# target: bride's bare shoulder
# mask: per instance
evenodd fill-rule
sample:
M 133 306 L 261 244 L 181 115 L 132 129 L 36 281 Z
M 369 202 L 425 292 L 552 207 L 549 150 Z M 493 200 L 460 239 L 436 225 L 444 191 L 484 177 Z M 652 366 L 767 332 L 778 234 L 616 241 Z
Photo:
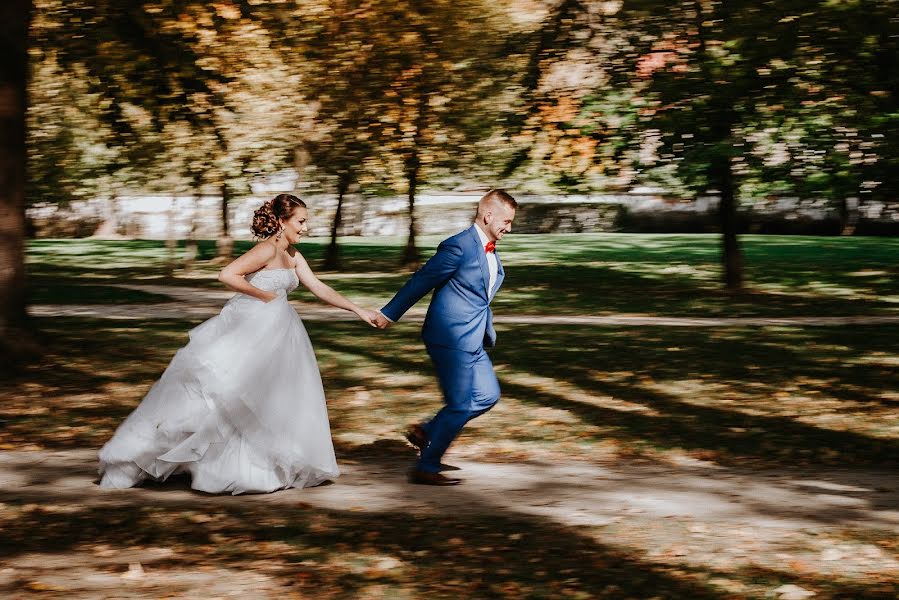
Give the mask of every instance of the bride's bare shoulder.
M 252 253 L 255 257 L 270 259 L 274 258 L 277 252 L 276 246 L 271 242 L 267 240 L 263 240 L 256 243 L 246 254 Z
M 254 270 L 263 267 L 271 262 L 276 256 L 277 248 L 271 243 L 264 240 L 257 243 L 246 252 L 234 260 L 231 264 L 237 266 Z

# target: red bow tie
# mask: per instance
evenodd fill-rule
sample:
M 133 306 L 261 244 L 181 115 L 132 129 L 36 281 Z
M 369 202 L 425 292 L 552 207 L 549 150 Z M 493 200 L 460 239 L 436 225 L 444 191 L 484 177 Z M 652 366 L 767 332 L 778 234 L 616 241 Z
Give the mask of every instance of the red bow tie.
M 485 253 L 487 253 L 494 252 L 495 248 L 495 241 L 491 241 L 486 244 L 485 249 Z

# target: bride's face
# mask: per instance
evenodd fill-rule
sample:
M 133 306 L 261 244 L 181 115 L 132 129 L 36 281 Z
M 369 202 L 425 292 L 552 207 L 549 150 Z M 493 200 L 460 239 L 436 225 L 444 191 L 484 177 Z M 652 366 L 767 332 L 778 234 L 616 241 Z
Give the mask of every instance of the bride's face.
M 308 232 L 307 220 L 308 216 L 308 212 L 306 208 L 302 207 L 296 207 L 288 219 L 281 222 L 284 229 L 284 234 L 289 244 L 296 244 L 302 236 Z

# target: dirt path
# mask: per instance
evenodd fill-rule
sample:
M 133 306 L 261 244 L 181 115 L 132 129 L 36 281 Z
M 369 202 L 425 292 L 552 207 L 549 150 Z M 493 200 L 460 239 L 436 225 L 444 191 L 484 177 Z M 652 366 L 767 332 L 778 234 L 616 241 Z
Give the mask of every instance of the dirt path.
M 106 490 L 96 486 L 96 450 L 65 451 L 7 451 L 0 453 L 0 491 L 33 502 L 75 499 L 88 506 L 180 501 L 199 505 L 233 502 L 289 504 L 301 501 L 322 508 L 376 512 L 401 509 L 410 513 L 450 513 L 481 512 L 487 505 L 502 511 L 545 517 L 563 525 L 605 525 L 639 514 L 649 519 L 674 517 L 775 530 L 794 531 L 834 524 L 881 527 L 899 530 L 899 473 L 842 469 L 764 470 L 736 470 L 709 464 L 653 464 L 645 461 L 600 465 L 578 460 L 564 463 L 533 461 L 517 464 L 480 462 L 470 458 L 453 460 L 466 484 L 457 487 L 435 488 L 407 484 L 404 474 L 410 462 L 393 457 L 353 457 L 340 459 L 341 473 L 335 484 L 302 490 L 288 490 L 266 495 L 216 496 L 176 488 L 154 489 Z
M 180 511 L 211 511 L 236 504 L 259 508 L 307 506 L 312 510 L 378 514 L 443 515 L 487 514 L 506 515 L 566 527 L 589 528 L 623 546 L 640 551 L 649 561 L 676 562 L 712 569 L 742 561 L 776 566 L 789 558 L 802 564 L 804 569 L 820 573 L 870 575 L 895 582 L 899 576 L 899 559 L 868 540 L 875 536 L 899 536 L 899 476 L 894 472 L 840 469 L 736 470 L 705 464 L 655 464 L 644 462 L 618 462 L 604 466 L 587 462 L 496 464 L 465 458 L 455 461 L 465 482 L 455 488 L 432 488 L 407 484 L 404 474 L 409 462 L 395 457 L 361 456 L 341 460 L 342 476 L 333 484 L 305 490 L 289 490 L 266 495 L 214 496 L 189 491 L 183 482 L 128 490 L 101 490 L 96 484 L 95 450 L 0 452 L 0 502 L 32 505 L 36 510 L 54 511 L 66 506 L 107 509 L 173 505 Z M 101 553 L 22 554 L 0 565 L 0 589 L 14 581 L 39 582 L 48 589 L 67 590 L 78 597 L 91 598 L 131 590 L 137 598 L 149 585 L 154 596 L 170 592 L 186 598 L 208 588 L 213 596 L 256 590 L 263 596 L 277 596 L 277 583 L 260 574 L 165 569 L 165 580 L 154 581 L 155 565 L 172 561 L 165 548 L 148 548 Z
M 837 326 L 899 324 L 899 315 L 867 316 L 770 317 L 679 317 L 632 315 L 587 315 L 505 314 L 494 317 L 497 324 L 592 325 L 682 327 L 709 327 L 784 326 Z M 184 319 L 207 318 L 218 314 L 224 302 L 233 295 L 230 291 L 183 286 L 143 285 L 125 285 L 120 287 L 169 296 L 178 301 L 171 303 L 117 305 L 33 305 L 29 307 L 30 315 L 40 317 L 82 317 L 116 319 Z M 317 321 L 353 321 L 357 318 L 348 312 L 321 304 L 292 301 L 293 305 L 304 320 Z M 419 322 L 424 319 L 426 308 L 414 307 L 404 317 L 405 322 Z
M 96 484 L 96 449 L 0 452 L 0 509 L 48 515 L 71 514 L 74 520 L 89 511 L 140 511 L 152 506 L 180 515 L 202 515 L 236 507 L 269 515 L 302 507 L 312 513 L 358 515 L 464 516 L 510 519 L 568 530 L 639 557 L 644 565 L 710 573 L 709 583 L 724 597 L 798 599 L 831 596 L 814 584 L 837 579 L 860 585 L 899 586 L 899 558 L 895 541 L 899 536 L 899 472 L 820 467 L 777 469 L 736 469 L 690 459 L 668 464 L 629 458 L 613 462 L 526 460 L 516 464 L 481 461 L 478 447 L 469 443 L 450 457 L 465 483 L 452 489 L 409 485 L 404 478 L 410 460 L 399 453 L 342 456 L 342 476 L 333 484 L 310 489 L 245 496 L 212 496 L 191 491 L 183 481 L 129 490 L 101 490 Z M 218 563 L 199 567 L 178 549 L 147 543 L 109 547 L 85 544 L 8 554 L 0 563 L 0 595 L 11 590 L 14 598 L 246 597 L 263 598 L 304 597 L 285 587 L 285 576 L 260 565 L 237 569 Z M 216 315 L 231 292 L 201 288 L 139 285 L 130 288 L 173 296 L 177 303 L 135 305 L 47 305 L 30 307 L 31 315 L 131 319 L 195 319 Z M 899 316 L 759 318 L 692 318 L 625 316 L 502 315 L 496 323 L 517 323 L 713 327 L 728 326 L 836 326 L 899 323 Z M 752 576 L 727 574 L 757 571 L 795 574 L 805 585 L 755 588 Z M 293 302 L 304 320 L 353 320 L 353 315 L 317 304 Z M 424 309 L 412 309 L 408 320 L 422 320 Z M 399 568 L 388 557 L 381 566 L 386 570 Z

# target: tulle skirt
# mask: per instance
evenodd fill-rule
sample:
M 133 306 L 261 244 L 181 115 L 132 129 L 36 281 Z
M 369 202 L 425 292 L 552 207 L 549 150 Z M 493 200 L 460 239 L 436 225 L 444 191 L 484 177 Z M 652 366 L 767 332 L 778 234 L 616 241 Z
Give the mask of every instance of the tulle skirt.
M 173 473 L 189 472 L 194 489 L 212 493 L 270 492 L 282 488 L 314 486 L 339 475 L 333 447 L 321 378 L 309 338 L 302 322 L 281 289 L 277 299 L 267 303 L 239 294 L 230 300 L 221 313 L 189 331 L 190 342 L 178 351 L 164 373 L 99 453 L 101 486 L 111 488 L 133 487 L 145 479 L 163 480 Z

